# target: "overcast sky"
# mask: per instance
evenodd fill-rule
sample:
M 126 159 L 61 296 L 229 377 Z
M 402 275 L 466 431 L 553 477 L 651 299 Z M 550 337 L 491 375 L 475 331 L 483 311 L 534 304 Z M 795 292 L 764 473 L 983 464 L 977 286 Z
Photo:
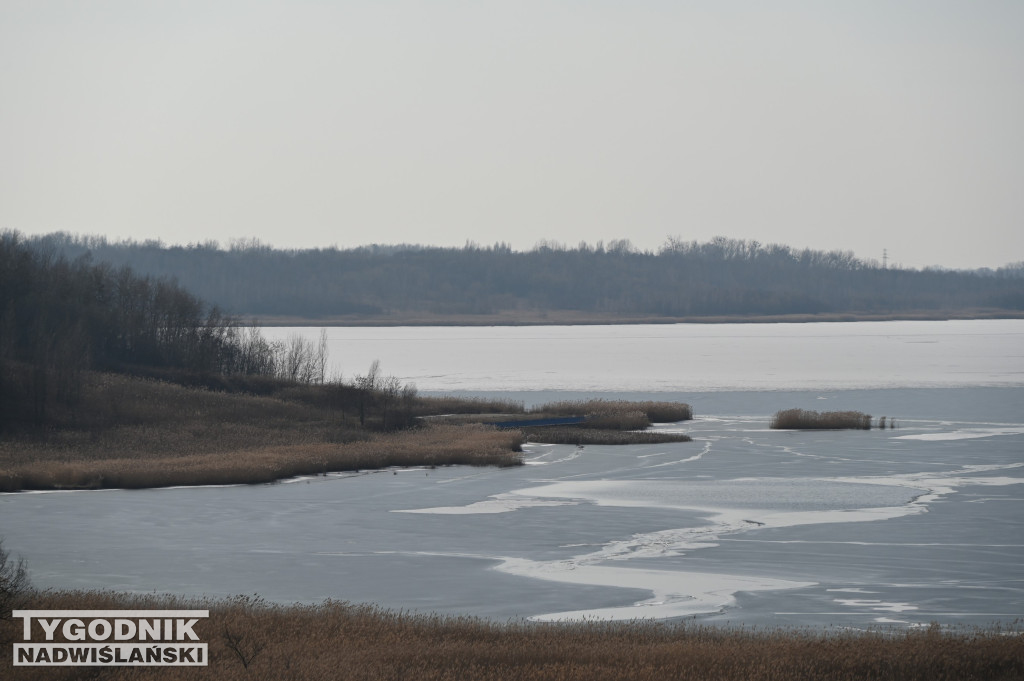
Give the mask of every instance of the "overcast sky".
M 627 238 L 640 248 L 656 249 L 670 236 L 703 241 L 717 235 L 854 253 L 908 266 L 993 267 L 1024 259 L 1024 1 L 672 1 L 664 0 L 364 1 L 0 0 L 0 228 L 35 234 L 57 230 L 183 243 L 253 236 L 278 247 L 354 246 L 371 243 L 490 244 L 500 240 L 526 250 L 543 238 L 570 244 Z

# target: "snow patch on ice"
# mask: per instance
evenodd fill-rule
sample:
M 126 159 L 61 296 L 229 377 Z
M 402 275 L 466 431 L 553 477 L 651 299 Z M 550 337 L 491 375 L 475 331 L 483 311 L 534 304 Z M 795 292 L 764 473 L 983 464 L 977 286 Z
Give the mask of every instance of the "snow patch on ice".
M 999 436 L 1024 434 L 1024 427 L 1004 427 L 1000 428 L 966 428 L 947 432 L 923 433 L 897 436 L 893 439 L 929 441 L 944 441 L 981 438 Z

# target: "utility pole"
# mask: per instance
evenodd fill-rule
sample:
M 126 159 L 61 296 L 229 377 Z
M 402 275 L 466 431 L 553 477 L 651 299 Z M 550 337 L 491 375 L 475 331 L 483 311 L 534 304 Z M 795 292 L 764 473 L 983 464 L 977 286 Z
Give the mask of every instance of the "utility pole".
M 887 249 L 883 249 L 883 269 L 887 269 Z

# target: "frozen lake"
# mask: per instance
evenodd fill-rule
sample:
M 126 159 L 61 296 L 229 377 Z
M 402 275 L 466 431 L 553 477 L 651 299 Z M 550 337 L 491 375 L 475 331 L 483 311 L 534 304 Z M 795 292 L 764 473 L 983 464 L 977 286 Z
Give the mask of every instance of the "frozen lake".
M 332 371 L 348 377 L 365 372 L 374 359 L 380 359 L 382 370 L 428 391 L 541 390 L 654 392 L 779 390 L 1024 385 L 1024 320 L 977 320 L 973 321 L 921 322 L 904 321 L 796 324 L 682 324 L 660 325 L 497 327 L 335 327 L 327 329 Z M 267 328 L 267 338 L 282 340 L 296 333 L 315 341 L 320 328 Z
M 420 388 L 512 396 L 530 403 L 585 396 L 680 399 L 694 405 L 696 420 L 656 427 L 689 432 L 692 443 L 618 447 L 528 446 L 524 467 L 418 469 L 309 478 L 264 486 L 0 495 L 0 530 L 9 549 L 26 557 L 37 585 L 216 595 L 256 593 L 281 602 L 339 599 L 413 610 L 541 619 L 693 616 L 703 621 L 772 625 L 915 626 L 935 621 L 979 626 L 1024 617 L 1024 321 L 685 327 L 331 329 L 332 355 L 351 377 L 379 358 L 385 371 L 416 381 Z M 766 424 L 773 411 L 790 407 L 861 410 L 898 419 L 897 430 L 805 432 L 769 431 Z M 771 373 L 753 371 L 771 358 L 777 388 L 769 391 Z

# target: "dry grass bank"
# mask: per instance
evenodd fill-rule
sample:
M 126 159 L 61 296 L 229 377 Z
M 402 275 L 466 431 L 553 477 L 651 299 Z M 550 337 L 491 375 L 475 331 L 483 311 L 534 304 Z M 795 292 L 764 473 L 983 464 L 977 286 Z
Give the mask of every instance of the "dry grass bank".
M 654 421 L 678 421 L 693 417 L 689 405 L 667 402 L 584 401 L 558 402 L 526 412 L 521 402 L 454 397 L 373 397 L 351 385 L 299 385 L 279 381 L 238 378 L 230 385 L 217 385 L 218 389 L 115 374 L 91 373 L 83 378 L 81 399 L 53 415 L 48 429 L 6 434 L 0 439 L 0 491 L 62 489 L 141 488 L 182 485 L 263 483 L 298 475 L 393 466 L 462 464 L 507 466 L 521 464 L 519 450 L 525 434 L 517 430 L 497 430 L 485 422 L 508 419 L 508 415 L 585 416 L 587 421 L 570 429 L 534 431 L 534 441 L 580 444 L 627 444 L 687 441 L 687 436 L 622 431 L 642 431 Z M 454 416 L 420 420 L 423 425 L 410 427 L 420 417 L 439 414 Z
M 521 464 L 520 447 L 524 438 L 519 431 L 501 431 L 481 425 L 432 426 L 386 434 L 372 434 L 365 440 L 346 443 L 313 442 L 179 456 L 149 457 L 128 457 L 71 461 L 43 461 L 0 467 L 0 491 L 65 489 L 146 488 L 183 485 L 234 484 L 264 483 L 299 475 L 400 466 L 485 465 L 512 466 Z
M 13 681 L 78 679 L 85 676 L 114 679 L 216 679 L 220 680 L 335 679 L 375 680 L 396 679 L 478 681 L 521 679 L 533 681 L 576 679 L 589 681 L 675 679 L 729 681 L 823 681 L 972 679 L 994 681 L 1024 678 L 1024 636 L 992 630 L 947 633 L 938 629 L 884 634 L 775 630 L 757 631 L 650 622 L 557 624 L 498 623 L 467 617 L 414 616 L 330 601 L 317 606 L 272 606 L 253 598 L 208 601 L 90 592 L 50 592 L 33 595 L 26 607 L 37 609 L 210 609 L 210 618 L 197 624 L 194 631 L 210 646 L 208 668 L 73 668 L 11 667 L 11 644 L 0 646 L 0 669 Z M 20 623 L 0 622 L 2 640 L 9 641 L 20 635 Z
M 227 452 L 278 445 L 352 441 L 365 437 L 351 417 L 330 409 L 278 397 L 222 392 L 121 375 L 96 373 L 86 377 L 79 403 L 57 415 L 45 431 L 6 434 L 0 441 L 0 467 L 42 461 L 85 460 L 117 458 L 163 458 Z
M 521 433 L 503 432 L 478 425 L 416 428 L 383 433 L 360 427 L 356 411 L 331 398 L 331 386 L 286 388 L 273 397 L 221 392 L 111 374 L 89 375 L 80 404 L 61 415 L 53 427 L 43 432 L 10 434 L 0 440 L 0 490 L 120 487 L 130 488 L 206 484 L 259 483 L 302 474 L 408 465 L 516 465 Z

